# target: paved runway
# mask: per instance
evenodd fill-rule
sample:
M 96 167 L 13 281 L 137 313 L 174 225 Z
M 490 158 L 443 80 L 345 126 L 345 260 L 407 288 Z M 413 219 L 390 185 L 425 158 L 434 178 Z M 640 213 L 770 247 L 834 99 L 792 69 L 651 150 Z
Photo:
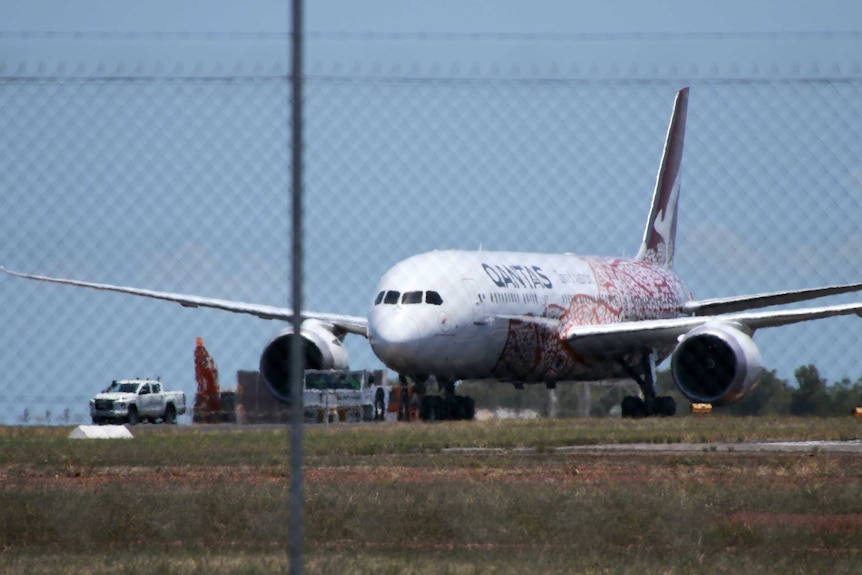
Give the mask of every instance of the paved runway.
M 696 453 L 709 452 L 746 453 L 774 452 L 781 453 L 862 453 L 862 441 L 857 440 L 849 441 L 811 441 L 789 442 L 750 442 L 728 443 L 721 442 L 701 443 L 642 443 L 620 444 L 601 444 L 557 447 L 543 450 L 564 453 L 626 452 L 639 453 L 651 452 L 658 453 Z M 512 449 L 494 448 L 447 448 L 442 452 L 459 453 L 502 451 L 513 451 L 536 452 L 536 448 L 516 448 Z
M 854 440 L 850 441 L 811 441 L 789 442 L 750 442 L 728 443 L 666 443 L 611 444 L 565 447 L 558 449 L 566 452 L 619 451 L 642 452 L 727 452 L 742 453 L 759 452 L 816 453 L 820 452 L 833 453 L 862 453 L 862 441 Z

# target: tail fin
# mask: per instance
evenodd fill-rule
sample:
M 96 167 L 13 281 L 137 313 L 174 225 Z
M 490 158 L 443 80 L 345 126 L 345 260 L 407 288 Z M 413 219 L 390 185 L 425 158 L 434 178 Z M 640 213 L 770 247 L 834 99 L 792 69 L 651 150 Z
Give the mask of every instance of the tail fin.
M 679 197 L 681 164 L 682 160 L 689 88 L 685 87 L 678 92 L 676 97 L 654 190 L 651 208 L 644 232 L 642 243 L 636 259 L 652 264 L 670 268 L 673 264 L 677 224 L 677 206 Z

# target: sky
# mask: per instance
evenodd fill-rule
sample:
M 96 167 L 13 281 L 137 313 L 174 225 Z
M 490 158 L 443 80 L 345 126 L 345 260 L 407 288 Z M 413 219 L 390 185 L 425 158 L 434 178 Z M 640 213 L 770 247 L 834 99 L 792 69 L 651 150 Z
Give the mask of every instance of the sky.
M 858 280 L 862 247 L 860 194 L 860 49 L 862 6 L 855 2 L 730 1 L 726 2 L 358 2 L 328 0 L 306 6 L 306 141 L 307 309 L 364 315 L 379 276 L 396 261 L 419 251 L 450 247 L 632 255 L 637 247 L 674 92 L 684 83 L 692 85 L 680 218 L 679 270 L 698 298 Z M 288 7 L 281 2 L 0 2 L 0 102 L 3 198 L 0 261 L 13 269 L 288 306 L 289 230 L 286 90 Z M 30 422 L 86 419 L 86 399 L 112 379 L 156 375 L 193 397 L 193 341 L 201 335 L 221 369 L 223 386 L 233 386 L 238 369 L 255 369 L 261 348 L 282 326 L 262 320 L 0 277 L 7 342 L 0 346 L 0 370 L 8 393 L 0 409 L 0 423 L 20 423 L 25 404 Z M 796 366 L 813 361 L 833 380 L 862 377 L 862 363 L 852 355 L 862 331 L 854 320 L 836 319 L 756 334 L 766 362 L 788 378 Z M 347 338 L 353 367 L 379 367 L 362 338 Z

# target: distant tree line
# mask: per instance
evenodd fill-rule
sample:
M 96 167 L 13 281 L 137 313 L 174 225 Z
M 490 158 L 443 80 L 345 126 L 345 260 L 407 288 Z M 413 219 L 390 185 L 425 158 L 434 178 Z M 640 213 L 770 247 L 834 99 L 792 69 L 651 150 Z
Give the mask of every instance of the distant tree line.
M 774 370 L 764 372 L 757 386 L 736 403 L 715 409 L 717 413 L 745 416 L 769 415 L 830 416 L 851 414 L 856 406 L 862 406 L 862 376 L 855 381 L 845 378 L 831 384 L 821 376 L 814 364 L 797 367 L 794 373 L 794 382 L 779 378 Z M 506 409 L 514 411 L 530 411 L 542 416 L 555 415 L 559 417 L 593 416 L 600 417 L 616 414 L 623 396 L 638 393 L 637 384 L 612 385 L 590 384 L 587 391 L 582 384 L 559 384 L 554 392 L 555 402 L 544 385 L 526 385 L 524 390 L 516 390 L 513 385 L 495 382 L 468 381 L 463 383 L 457 393 L 475 398 L 477 409 Z M 661 394 L 673 396 L 677 403 L 677 415 L 688 415 L 691 402 L 680 394 L 672 380 L 670 370 L 660 370 L 657 375 L 657 386 Z
M 862 376 L 853 383 L 846 377 L 830 385 L 819 373 L 815 366 L 810 364 L 796 368 L 794 375 L 796 385 L 792 385 L 786 380 L 777 377 L 775 370 L 765 372 L 757 386 L 744 397 L 726 408 L 728 412 L 739 415 L 800 415 L 821 416 L 846 415 L 852 413 L 855 407 L 862 405 Z

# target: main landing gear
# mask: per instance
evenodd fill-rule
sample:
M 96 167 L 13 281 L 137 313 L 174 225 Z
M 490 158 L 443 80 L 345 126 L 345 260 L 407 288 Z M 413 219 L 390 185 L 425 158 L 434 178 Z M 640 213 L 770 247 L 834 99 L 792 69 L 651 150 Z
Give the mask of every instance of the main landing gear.
M 621 404 L 622 417 L 637 418 L 657 415 L 662 416 L 673 416 L 676 412 L 676 404 L 674 398 L 670 396 L 657 396 L 655 387 L 656 375 L 656 353 L 653 349 L 643 352 L 640 373 L 620 358 L 620 363 L 629 376 L 639 385 L 643 397 L 633 396 L 624 397 Z

